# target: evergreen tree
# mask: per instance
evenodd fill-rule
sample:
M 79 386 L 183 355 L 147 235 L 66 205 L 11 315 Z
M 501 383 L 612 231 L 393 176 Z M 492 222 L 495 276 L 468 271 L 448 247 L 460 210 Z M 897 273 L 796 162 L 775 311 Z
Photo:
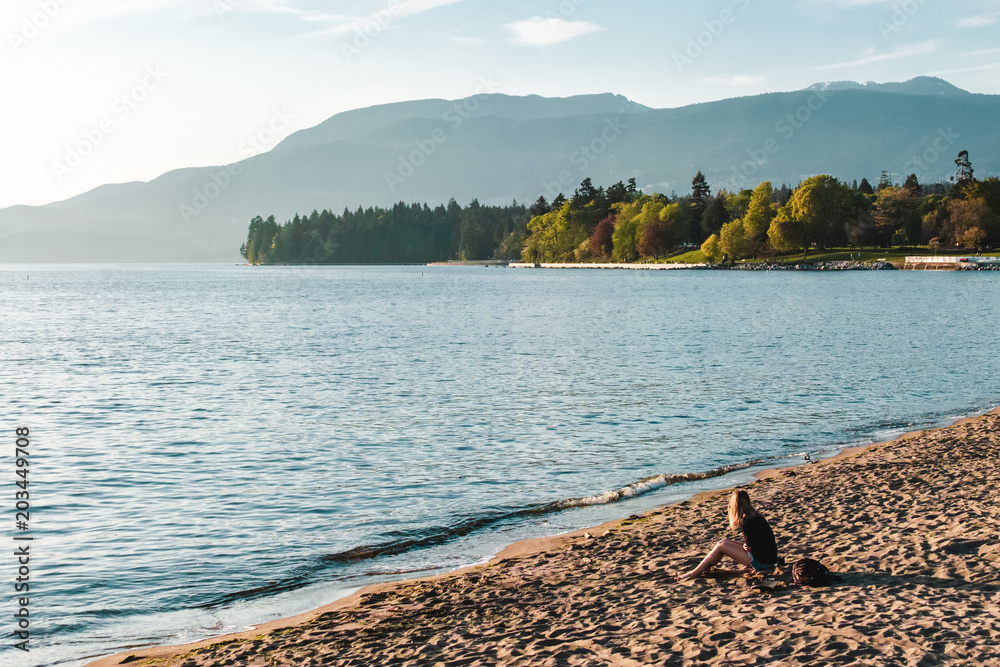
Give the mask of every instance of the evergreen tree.
M 710 193 L 710 188 L 704 175 L 699 170 L 692 181 L 692 199 L 697 202 L 699 201 L 703 202 L 707 198 Z
M 963 196 L 966 188 L 976 182 L 973 175 L 974 171 L 971 164 L 968 151 L 962 150 L 955 161 L 957 167 L 957 171 L 953 179 L 957 196 Z
M 618 182 L 608 187 L 606 193 L 606 198 L 609 205 L 625 202 L 629 194 L 625 184 L 621 181 Z
M 282 225 L 278 225 L 272 216 L 265 220 L 258 216 L 251 221 L 246 242 L 241 249 L 249 263 L 416 263 L 449 259 L 458 256 L 470 259 L 486 259 L 492 257 L 519 258 L 528 216 L 527 208 L 515 202 L 506 207 L 483 206 L 474 200 L 465 210 L 452 199 L 447 206 L 439 205 L 433 210 L 426 205 L 398 203 L 388 209 L 359 207 L 356 211 L 345 210 L 340 216 L 328 211 L 314 211 L 307 217 L 297 215 Z
M 691 228 L 690 232 L 687 236 L 700 244 L 704 240 L 705 236 L 702 231 L 701 222 L 704 212 L 708 205 L 708 199 L 710 195 L 710 188 L 703 173 L 699 170 L 692 181 L 692 191 L 689 208 L 690 212 Z
M 580 187 L 575 191 L 571 201 L 573 205 L 581 208 L 591 202 L 594 201 L 598 194 L 597 190 L 594 186 L 590 177 L 586 177 L 581 183 Z
M 779 207 L 785 206 L 790 199 L 793 190 L 783 183 L 780 187 L 774 190 L 772 203 L 773 203 Z
M 551 210 L 547 201 L 544 196 L 539 196 L 539 197 L 529 210 L 532 217 L 543 215 Z
M 702 234 L 706 237 L 711 235 L 718 234 L 724 224 L 730 220 L 729 214 L 726 208 L 727 193 L 723 190 L 718 193 L 715 197 L 710 198 L 701 218 L 700 222 Z

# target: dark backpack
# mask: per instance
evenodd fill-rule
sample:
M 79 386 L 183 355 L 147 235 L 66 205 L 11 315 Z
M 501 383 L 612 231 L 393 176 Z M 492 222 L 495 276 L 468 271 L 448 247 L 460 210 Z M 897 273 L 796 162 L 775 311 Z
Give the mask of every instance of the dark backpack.
M 832 574 L 827 567 L 818 561 L 808 558 L 804 558 L 793 564 L 792 569 L 793 582 L 798 585 L 813 586 L 827 586 L 834 580 L 840 580 L 840 578 Z

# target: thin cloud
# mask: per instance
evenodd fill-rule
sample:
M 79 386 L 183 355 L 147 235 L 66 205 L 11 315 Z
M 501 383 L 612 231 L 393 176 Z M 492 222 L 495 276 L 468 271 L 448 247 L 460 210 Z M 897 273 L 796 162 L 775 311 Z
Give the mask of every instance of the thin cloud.
M 529 46 L 544 46 L 564 42 L 585 35 L 606 30 L 605 28 L 594 23 L 585 21 L 569 21 L 559 18 L 548 18 L 540 16 L 536 16 L 529 19 L 509 23 L 504 26 L 511 34 L 511 40 L 517 44 Z
M 1000 15 L 996 14 L 986 14 L 984 15 L 968 17 L 956 21 L 956 23 L 959 27 L 966 28 L 976 28 L 988 26 L 996 24 L 1000 19 Z
M 399 0 L 380 5 L 376 5 L 374 9 L 366 14 L 345 15 L 313 10 L 302 10 L 289 6 L 281 0 L 259 0 L 261 8 L 280 13 L 293 14 L 305 22 L 329 24 L 327 27 L 308 33 L 304 37 L 314 37 L 333 34 L 348 34 L 369 29 L 374 25 L 386 30 L 396 20 L 460 2 L 465 0 Z
M 863 7 L 880 4 L 892 4 L 893 0 L 810 0 L 812 1 L 805 4 L 834 4 L 839 7 L 847 9 L 859 7 Z
M 980 50 L 961 53 L 956 55 L 962 57 L 979 57 L 991 55 L 995 54 L 1000 53 L 1000 48 L 991 48 L 993 49 Z
M 933 52 L 940 48 L 937 39 L 910 45 L 898 45 L 889 53 L 878 53 L 873 49 L 869 50 L 864 56 L 858 59 L 813 67 L 812 71 L 820 71 L 849 68 L 869 65 L 881 62 L 903 59 Z
M 953 74 L 983 71 L 1000 68 L 1000 62 L 995 62 L 986 64 L 961 68 L 941 70 L 932 73 L 932 76 L 943 76 Z

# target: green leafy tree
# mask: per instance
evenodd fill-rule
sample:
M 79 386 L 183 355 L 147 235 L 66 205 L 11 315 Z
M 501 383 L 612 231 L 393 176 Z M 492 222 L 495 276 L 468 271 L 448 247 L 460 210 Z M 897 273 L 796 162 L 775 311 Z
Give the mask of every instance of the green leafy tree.
M 743 233 L 746 244 L 745 251 L 750 256 L 756 257 L 767 240 L 767 233 L 776 214 L 772 207 L 773 187 L 769 181 L 765 181 L 756 187 L 752 194 L 747 208 L 747 212 L 743 218 Z
M 741 218 L 746 215 L 753 192 L 752 190 L 744 189 L 738 193 L 732 194 L 727 197 L 725 206 L 729 215 L 730 220 Z
M 278 232 L 278 226 L 273 216 L 269 216 L 266 221 L 260 216 L 256 216 L 251 220 L 246 243 L 247 261 L 252 264 L 267 264 L 271 259 L 275 236 Z
M 666 224 L 663 235 L 664 248 L 672 248 L 681 245 L 688 237 L 691 222 L 687 208 L 680 201 L 663 205 L 658 214 L 658 219 Z
M 642 237 L 645 225 L 654 218 L 658 216 L 665 204 L 662 198 L 644 195 L 633 202 L 620 207 L 613 235 L 613 245 L 612 256 L 615 261 L 624 262 L 630 262 L 639 258 L 637 246 Z
M 955 245 L 961 245 L 965 243 L 965 236 L 970 230 L 977 228 L 985 235 L 984 243 L 996 236 L 998 225 L 997 218 L 984 199 L 975 199 L 951 199 L 948 203 L 948 216 L 950 224 L 948 238 Z
M 924 199 L 919 210 L 922 215 L 922 222 L 921 241 L 928 244 L 932 239 L 945 244 L 950 233 L 950 216 L 949 212 L 950 198 L 942 196 L 931 196 Z
M 712 233 L 708 238 L 701 246 L 701 251 L 708 261 L 712 263 L 718 263 L 722 261 L 723 255 L 718 235 Z
M 977 181 L 968 188 L 968 198 L 975 199 L 981 199 L 986 202 L 988 206 L 995 216 L 1000 217 L 1000 177 L 992 176 L 980 181 Z M 1000 238 L 996 240 L 1000 243 Z
M 742 219 L 737 219 L 727 223 L 723 226 L 719 236 L 719 244 L 722 252 L 731 260 L 736 260 L 750 257 L 752 253 L 752 244 L 747 236 L 745 227 Z
M 524 238 L 526 231 L 526 229 L 516 229 L 510 232 L 504 239 L 494 253 L 494 258 L 500 260 L 517 261 L 521 259 L 524 242 Z
M 825 174 L 808 178 L 794 191 L 787 207 L 790 221 L 798 224 L 801 228 L 799 236 L 802 247 L 807 255 L 809 246 L 815 243 L 820 249 L 824 248 L 833 240 L 842 236 L 844 224 L 850 221 L 854 213 L 850 188 L 831 176 Z
M 845 232 L 849 245 L 861 249 L 868 245 L 876 245 L 875 232 L 875 223 L 870 213 L 863 207 L 856 207 L 856 217 L 845 224 Z
M 873 210 L 875 241 L 879 246 L 888 246 L 892 238 L 903 233 L 914 244 L 919 243 L 921 224 L 921 219 L 917 211 L 920 200 L 913 190 L 905 187 L 888 187 L 880 190 L 877 195 Z
M 963 236 L 963 240 L 966 246 L 979 251 L 983 248 L 987 239 L 987 235 L 985 231 L 979 227 L 973 227 L 965 231 Z
M 779 210 L 768 231 L 769 240 L 772 246 L 777 252 L 788 253 L 802 248 L 807 252 L 803 227 L 801 221 L 793 219 L 790 207 L 790 204 Z
M 528 225 L 528 235 L 522 255 L 527 261 L 546 262 L 554 262 L 571 261 L 575 259 L 575 250 L 591 236 L 587 223 L 587 213 L 567 201 L 561 208 L 544 215 L 532 218 Z

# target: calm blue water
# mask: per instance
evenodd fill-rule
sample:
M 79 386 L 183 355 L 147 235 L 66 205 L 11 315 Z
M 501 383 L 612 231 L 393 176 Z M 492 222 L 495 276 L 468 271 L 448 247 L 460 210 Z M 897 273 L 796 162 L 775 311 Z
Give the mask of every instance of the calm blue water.
M 422 574 L 480 561 L 518 538 L 562 532 L 674 500 L 706 486 L 733 483 L 733 476 L 679 484 L 674 476 L 765 460 L 769 466 L 805 452 L 822 452 L 988 409 L 1000 403 L 996 324 L 1000 319 L 1000 273 L 800 273 L 568 271 L 416 267 L 259 268 L 215 266 L 0 266 L 0 432 L 7 434 L 3 539 L 13 544 L 13 428 L 26 425 L 32 430 L 32 653 L 12 650 L 10 590 L 3 591 L 1 659 L 5 665 L 69 664 L 132 646 L 193 640 L 313 608 L 372 581 Z M 600 506 L 587 499 L 659 475 L 640 498 Z M 13 588 L 14 563 L 0 558 L 0 579 Z

